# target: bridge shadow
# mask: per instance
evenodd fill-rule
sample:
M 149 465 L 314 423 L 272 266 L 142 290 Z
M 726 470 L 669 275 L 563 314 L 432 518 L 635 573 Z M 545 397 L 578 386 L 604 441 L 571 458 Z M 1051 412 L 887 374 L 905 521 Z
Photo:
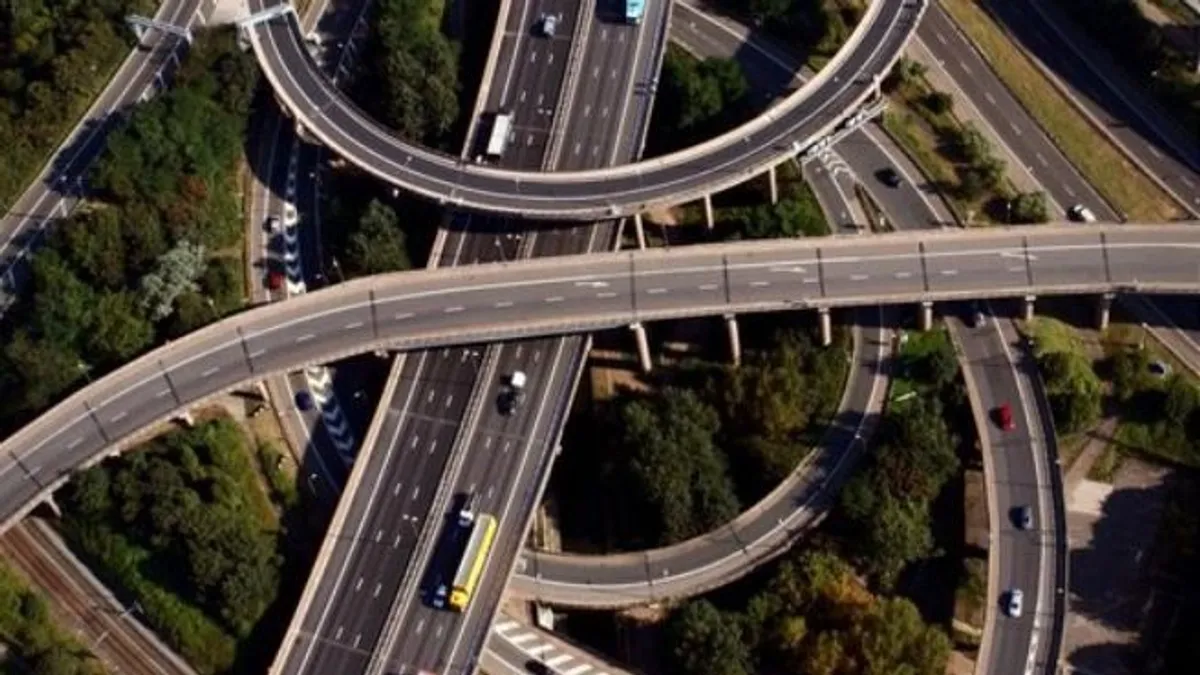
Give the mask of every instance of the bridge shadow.
M 1057 34 L 1047 26 L 1038 13 L 1032 9 L 1030 0 L 1008 1 L 983 0 L 982 5 L 1022 47 L 1048 67 L 1057 76 L 1090 99 L 1118 121 L 1112 128 L 1128 127 L 1150 141 L 1156 149 L 1196 171 L 1200 171 L 1200 158 L 1184 156 L 1162 139 L 1156 130 L 1135 114 L 1092 73 Z M 1121 23 L 1123 34 L 1113 37 L 1114 45 L 1104 45 L 1094 39 L 1084 25 L 1073 18 L 1067 9 L 1040 3 L 1044 11 L 1057 18 L 1072 31 L 1071 36 L 1076 42 L 1089 43 L 1109 58 L 1132 80 L 1137 81 L 1152 77 L 1157 69 L 1187 67 L 1169 60 L 1155 61 L 1149 57 L 1157 45 L 1175 42 L 1195 49 L 1197 38 L 1190 29 L 1183 27 L 1157 27 L 1138 16 Z M 1118 43 L 1123 51 L 1144 55 L 1138 61 L 1141 72 L 1132 71 L 1129 62 L 1136 57 L 1123 57 L 1110 51 Z M 1197 152 L 1195 141 L 1185 134 L 1181 134 L 1188 141 L 1192 152 Z M 1150 88 L 1138 87 L 1139 93 L 1150 97 Z M 1103 25 L 1112 19 L 1096 19 L 1097 25 Z M 1137 12 L 1136 5 L 1128 4 L 1128 11 Z M 1095 66 L 1101 70 L 1108 66 L 1102 62 Z M 1184 129 L 1184 123 L 1180 120 L 1177 125 Z

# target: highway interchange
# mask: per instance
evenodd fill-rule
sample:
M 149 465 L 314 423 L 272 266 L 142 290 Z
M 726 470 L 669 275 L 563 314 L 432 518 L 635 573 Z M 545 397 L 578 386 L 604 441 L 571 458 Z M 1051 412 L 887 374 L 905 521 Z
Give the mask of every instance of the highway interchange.
M 1190 285 L 1194 285 L 1197 280 L 1197 273 L 1195 269 L 1189 269 L 1186 264 L 1179 262 L 1171 274 L 1161 277 L 1157 277 L 1150 275 L 1143 277 L 1139 277 L 1135 274 L 1132 276 L 1127 276 L 1123 279 L 1124 283 L 1128 284 L 1131 290 L 1136 290 L 1150 288 L 1156 283 L 1170 277 L 1169 283 L 1161 288 L 1174 291 L 1190 289 Z M 1023 262 L 1026 269 L 1026 274 L 1033 272 L 1033 268 L 1037 266 L 1031 257 L 1039 255 L 1052 256 L 1049 250 L 1044 251 L 1036 246 L 1030 249 L 1027 255 L 1023 248 L 1011 244 L 1007 247 L 1001 247 L 998 249 L 991 249 L 988 255 L 999 250 L 998 255 L 1009 260 L 1009 256 L 1014 256 L 1019 262 Z M 1074 291 L 1091 291 L 1101 288 L 1102 284 L 1091 286 L 1083 286 L 1076 284 L 1067 284 L 1061 280 L 1057 283 L 1064 284 L 1057 287 L 1060 290 L 1065 289 L 1070 286 L 1069 290 Z M 1065 193 L 1069 198 L 1081 194 L 1067 184 L 1064 188 L 1060 188 L 1059 193 Z M 760 279 L 748 282 L 749 289 L 762 288 L 766 288 L 766 286 L 755 286 L 754 284 L 772 283 L 771 281 Z M 953 277 L 960 273 L 956 268 L 946 268 L 938 271 L 939 275 L 950 271 L 945 276 Z M 849 278 L 853 281 L 862 282 L 870 282 L 869 275 L 859 274 L 857 276 L 862 278 L 855 278 L 856 275 L 851 274 Z M 1189 249 L 1194 247 L 1194 242 L 1187 238 L 1179 240 L 1179 245 Z M 509 259 L 504 257 L 504 250 L 500 247 L 491 247 L 491 250 L 496 251 L 499 256 L 492 256 L 492 259 Z M 1087 269 L 1090 269 L 1092 273 L 1097 273 L 1100 268 L 1095 266 L 1097 261 L 1092 259 L 1090 268 L 1086 265 L 1081 266 Z M 35 466 L 30 471 L 34 474 L 43 474 L 44 468 L 40 466 Z M 118 414 L 113 416 L 119 419 L 112 420 L 112 424 L 117 424 L 126 420 L 126 417 L 122 417 Z M 1032 150 L 1033 155 L 1046 158 L 1047 154 L 1042 153 L 1041 149 Z M 1007 288 L 1002 294 L 1011 295 L 1022 295 L 1025 291 L 1018 292 L 1014 291 L 1010 293 Z M 673 288 L 668 288 L 659 294 L 673 293 L 677 290 Z M 553 301 L 555 302 L 570 302 L 570 297 L 564 297 L 564 300 Z M 443 311 L 452 309 L 454 305 L 443 307 Z M 556 296 L 548 296 L 542 301 L 549 301 Z M 985 98 L 994 98 L 994 95 L 989 92 Z M 1095 210 L 1102 210 L 1104 207 L 1091 206 Z M 1013 270 L 1016 266 L 1015 265 L 1010 268 L 1010 273 L 1018 273 Z M 902 296 L 905 299 L 909 299 L 915 296 L 911 295 Z M 893 273 L 897 275 L 905 273 L 901 270 Z M 1120 273 L 1112 279 L 1120 279 L 1122 275 Z M 252 362 L 255 357 L 249 355 L 253 352 L 247 354 Z M 1039 271 L 1038 276 L 1039 282 L 1043 276 Z M 415 344 L 433 344 L 433 342 L 428 343 L 416 342 Z M 1112 248 L 1111 250 L 1130 250 L 1128 249 Z M 935 297 L 937 292 L 933 292 L 929 297 Z M 910 270 L 907 274 L 912 275 L 914 271 Z M 887 296 L 895 300 L 896 296 Z M 83 447 L 82 443 L 74 447 Z M 1083 183 L 1085 189 L 1091 190 Z M 793 272 L 796 274 L 803 274 L 803 272 Z M 1055 199 L 1061 204 L 1064 201 Z M 1052 260 L 1046 264 L 1048 268 Z M 748 289 L 746 294 L 752 294 Z M 556 332 L 560 329 L 555 329 L 551 332 Z M 901 279 L 905 277 L 896 277 L 896 279 Z M 1020 135 L 1019 130 L 1015 134 Z M 1054 175 L 1060 175 L 1057 171 Z M 513 240 L 501 240 L 507 242 Z M 488 254 L 484 254 L 480 257 L 484 257 Z M 840 264 L 839 260 L 834 264 Z M 813 260 L 809 259 L 810 265 Z M 868 303 L 873 300 L 867 299 Z M 1013 119 L 1019 119 L 1019 117 L 1014 117 Z M 409 318 L 416 318 L 415 313 L 414 316 Z M 947 296 L 936 296 L 939 297 L 949 297 Z M 1070 236 L 1075 236 L 1072 232 Z M 1194 253 L 1189 253 L 1189 255 L 1194 255 Z M 454 314 L 458 312 L 448 312 Z M 938 258 L 935 254 L 934 259 Z M 1190 276 L 1186 273 L 1191 272 Z M 978 252 L 977 255 L 983 255 Z M 1105 269 L 1111 272 L 1107 267 Z M 69 451 L 74 448 L 68 448 Z M 838 148 L 842 149 L 843 145 Z
M 355 109 L 312 63 L 291 14 L 248 29 L 264 71 L 275 92 L 308 132 L 352 163 L 386 181 L 454 206 L 536 218 L 589 220 L 637 214 L 651 207 L 683 203 L 744 181 L 804 149 L 807 143 L 831 131 L 874 91 L 879 80 L 894 63 L 926 5 L 908 0 L 880 0 L 872 3 L 847 43 L 852 46 L 865 45 L 863 49 L 844 48 L 809 86 L 794 93 L 775 110 L 700 146 L 643 162 L 583 172 L 518 172 L 466 162 L 407 144 Z M 251 0 L 251 10 L 263 9 L 262 0 Z

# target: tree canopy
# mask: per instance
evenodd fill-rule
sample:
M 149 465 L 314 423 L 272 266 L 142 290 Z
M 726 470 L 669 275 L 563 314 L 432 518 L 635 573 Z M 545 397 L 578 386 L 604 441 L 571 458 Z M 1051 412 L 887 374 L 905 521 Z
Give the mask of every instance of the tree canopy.
M 224 672 L 232 663 L 235 641 L 249 636 L 277 594 L 281 562 L 274 534 L 266 527 L 266 499 L 250 466 L 243 431 L 230 420 L 218 420 L 159 438 L 142 451 L 130 453 L 79 473 L 67 486 L 61 498 L 69 541 L 97 564 L 102 575 L 136 596 L 151 624 L 202 673 Z
M 442 146 L 459 113 L 459 47 L 441 31 L 442 11 L 446 4 L 439 0 L 380 0 L 376 4 L 371 36 L 366 45 L 362 62 L 365 70 L 354 86 L 356 100 L 377 118 L 387 124 L 408 140 Z
M 107 81 L 112 70 L 128 52 L 133 36 L 124 25 L 124 17 L 132 13 L 147 13 L 155 4 L 146 0 L 20 0 L 0 4 L 0 147 L 4 147 L 4 161 L 0 163 L 0 211 L 7 211 L 66 133 L 75 124 Z
M 239 247 L 232 258 L 208 253 L 240 243 L 244 227 L 235 184 L 244 128 L 258 72 L 252 56 L 238 51 L 232 30 L 199 33 L 169 90 L 135 109 L 107 136 L 106 146 L 89 174 L 89 184 L 96 194 L 82 209 L 55 225 L 45 248 L 33 256 L 31 282 L 17 304 L 6 313 L 0 331 L 5 343 L 0 353 L 0 382 L 9 394 L 0 404 L 0 423 L 10 425 L 40 410 L 72 386 L 124 362 L 162 338 L 197 326 L 241 306 L 244 295 Z M 109 0 L 99 4 L 112 8 L 125 5 Z

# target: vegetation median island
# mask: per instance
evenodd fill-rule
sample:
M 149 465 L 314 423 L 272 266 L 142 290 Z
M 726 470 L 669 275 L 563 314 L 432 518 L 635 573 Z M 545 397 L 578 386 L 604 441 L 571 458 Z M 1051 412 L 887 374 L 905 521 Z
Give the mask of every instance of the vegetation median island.
M 981 53 L 1003 82 L 1037 121 L 1054 139 L 1059 148 L 1100 193 L 1131 220 L 1159 222 L 1179 218 L 1180 211 L 1171 199 L 1128 161 L 1054 86 L 996 24 L 976 0 L 942 0 L 942 5 Z
M 256 468 L 259 459 L 270 460 L 270 449 L 260 448 L 256 457 L 243 430 L 229 418 L 220 418 L 161 437 L 136 450 L 79 473 L 60 493 L 65 537 L 105 582 L 137 602 L 143 617 L 164 641 L 181 654 L 199 673 L 260 672 L 266 667 L 290 609 L 290 603 L 276 603 L 283 580 L 283 564 L 303 568 L 306 556 L 286 546 L 280 517 L 297 504 L 296 496 L 283 484 L 273 489 L 278 503 L 271 502 L 265 480 Z
M 1005 163 L 995 155 L 988 139 L 971 124 L 963 124 L 953 112 L 953 96 L 935 89 L 926 81 L 924 65 L 902 57 L 883 84 L 884 90 L 898 106 L 883 113 L 883 125 L 948 199 L 958 218 L 968 225 L 979 223 L 1040 223 L 1048 221 L 1049 215 L 1044 192 L 1018 193 L 1005 176 Z
M 679 47 L 670 45 L 665 55 L 661 83 L 648 135 L 647 157 L 661 155 L 692 145 L 719 134 L 755 116 L 759 111 L 739 62 L 731 59 L 696 59 Z M 811 189 L 793 164 L 784 164 L 777 168 L 779 202 L 770 205 L 769 185 L 761 179 L 742 184 L 713 196 L 715 237 L 723 240 L 809 236 L 828 234 L 828 223 Z M 674 209 L 676 224 L 697 225 L 706 222 L 702 205 L 690 204 Z M 647 236 L 653 240 L 656 234 L 651 229 Z
M 934 505 L 953 484 L 960 465 L 955 453 L 960 431 L 946 422 L 960 413 L 962 388 L 954 355 L 943 330 L 914 335 L 902 346 L 897 365 L 906 389 L 892 396 L 865 463 L 847 485 L 825 525 L 794 550 L 746 580 L 674 609 L 666 624 L 671 671 L 683 675 L 735 675 L 782 672 L 804 675 L 859 673 L 942 675 L 950 653 L 950 614 L 930 610 L 924 583 L 917 581 L 933 559 L 944 556 Z M 953 595 L 955 586 L 938 576 L 946 594 Z
M 350 91 L 352 96 L 370 114 L 399 133 L 402 138 L 458 153 L 458 144 L 450 137 L 460 113 L 460 46 L 443 32 L 447 3 L 443 0 L 377 0 L 370 35 L 361 57 L 362 70 L 355 76 Z M 472 101 L 464 106 L 472 108 Z
M 245 294 L 242 255 L 243 223 L 238 184 L 244 130 L 258 76 L 252 55 L 237 50 L 233 30 L 199 33 L 170 90 L 138 107 L 109 135 L 106 147 L 87 178 L 93 195 L 71 216 L 56 225 L 46 247 L 32 258 L 32 284 L 0 323 L 0 383 L 7 395 L 0 404 L 0 428 L 13 428 L 60 398 L 66 391 L 125 362 L 151 346 L 197 328 L 243 306 Z
M 1142 457 L 1182 467 L 1200 468 L 1200 392 L 1194 378 L 1166 353 L 1144 327 L 1115 320 L 1093 348 L 1085 343 L 1084 332 L 1057 318 L 1041 316 L 1025 324 L 1023 331 L 1031 338 L 1059 438 L 1071 439 L 1095 427 L 1104 413 L 1115 417 L 1116 425 L 1112 438 L 1090 468 L 1088 478 L 1110 483 L 1124 456 Z
M 4 147 L 4 161 L 0 163 L 0 212 L 7 212 L 51 154 L 70 132 L 108 81 L 133 44 L 132 33 L 125 27 L 124 18 L 130 14 L 144 14 L 154 10 L 155 0 L 95 0 L 87 3 L 73 0 L 24 0 L 0 4 L 0 101 L 0 147 Z
M 831 348 L 819 347 L 812 329 L 780 324 L 779 317 L 740 317 L 746 350 L 743 365 L 738 368 L 697 360 L 653 375 L 645 392 L 622 391 L 615 399 L 591 402 L 591 411 L 571 417 L 564 444 L 572 448 L 556 465 L 552 491 L 560 507 L 568 548 L 594 552 L 636 550 L 672 544 L 710 531 L 734 518 L 744 506 L 756 502 L 789 474 L 823 433 L 841 397 L 848 366 L 849 333 L 840 329 Z

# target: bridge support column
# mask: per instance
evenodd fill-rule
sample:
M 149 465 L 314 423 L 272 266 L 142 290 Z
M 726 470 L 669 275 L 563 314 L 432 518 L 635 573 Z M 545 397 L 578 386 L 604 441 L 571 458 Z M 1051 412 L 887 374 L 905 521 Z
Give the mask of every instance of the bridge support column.
M 829 347 L 832 343 L 832 334 L 831 311 L 829 307 L 820 307 L 818 311 L 820 330 L 820 334 L 822 346 Z
M 645 233 L 644 228 L 644 223 L 642 215 L 639 213 L 633 216 L 633 220 L 638 248 L 642 250 L 647 248 Z
M 194 426 L 195 420 L 190 411 L 185 410 L 177 415 L 174 419 L 177 422 L 185 426 L 190 427 Z
M 725 314 L 725 321 L 729 339 L 731 354 L 731 358 L 734 365 L 738 367 L 741 363 L 741 350 L 739 328 L 737 322 L 736 315 L 732 314 Z
M 647 335 L 644 326 L 639 322 L 635 322 L 629 326 L 634 335 L 637 345 L 639 360 L 643 372 L 648 373 L 652 371 L 653 365 Z
M 711 232 L 715 227 L 715 221 L 711 195 L 705 195 L 703 199 L 707 227 Z
M 1097 326 L 1099 330 L 1103 331 L 1108 328 L 1110 321 L 1111 306 L 1115 296 L 1113 293 L 1105 293 L 1098 297 L 1097 308 Z
M 62 518 L 62 513 L 61 509 L 54 498 L 52 493 L 45 498 L 43 503 L 48 507 L 55 516 L 60 519 Z
M 779 199 L 779 192 L 777 171 L 775 166 L 772 166 L 768 171 L 769 186 L 770 192 L 770 200 L 773 205 L 778 203 Z
M 1023 313 L 1024 321 L 1029 322 L 1034 318 L 1036 296 L 1032 295 L 1028 295 L 1024 297 Z
M 933 303 L 930 301 L 922 301 L 920 309 L 919 324 L 920 330 L 927 331 L 931 329 L 933 325 Z

